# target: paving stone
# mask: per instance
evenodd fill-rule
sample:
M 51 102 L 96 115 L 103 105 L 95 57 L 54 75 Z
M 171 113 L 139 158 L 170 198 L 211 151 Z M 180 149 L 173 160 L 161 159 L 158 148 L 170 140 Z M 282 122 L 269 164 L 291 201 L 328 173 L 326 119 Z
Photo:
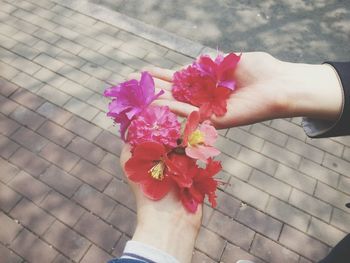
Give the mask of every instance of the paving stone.
M 72 114 L 57 106 L 49 102 L 46 102 L 38 108 L 37 112 L 49 119 L 57 123 L 62 125 L 63 124 L 69 119 L 71 118 Z
M 122 143 L 121 139 L 111 133 L 107 131 L 103 131 L 103 132 L 99 134 L 99 136 L 95 139 L 95 143 L 99 145 L 99 146 L 112 153 L 117 155 L 118 156 L 120 155 L 122 148 Z
M 283 247 L 277 243 L 266 238 L 258 234 L 257 234 L 254 239 L 251 251 L 252 254 L 257 255 L 265 260 L 265 261 L 270 262 L 284 262 L 297 263 L 299 260 L 299 256 L 295 253 Z
M 346 234 L 345 232 L 341 231 L 334 227 L 322 221 L 312 217 L 311 222 L 309 228 L 307 232 L 307 233 L 316 238 L 323 241 L 324 242 L 330 246 L 333 247 L 342 239 L 343 239 Z
M 15 110 L 10 116 L 18 122 L 25 126 L 31 128 L 29 129 L 35 130 L 41 126 L 41 125 L 45 120 L 43 117 L 36 113 L 28 109 L 21 106 L 20 106 L 15 109 Z
M 232 158 L 222 153 L 220 155 L 216 157 L 216 160 L 220 160 L 224 171 L 239 178 L 243 180 L 248 180 L 249 177 L 252 171 L 252 167 L 251 167 L 246 164 L 242 162 Z
M 253 127 L 250 130 L 251 133 L 264 139 L 278 145 L 283 146 L 286 144 L 288 137 L 288 136 L 282 133 L 263 124 L 257 123 L 251 126 Z
M 322 140 L 317 139 L 307 138 L 306 141 L 306 143 L 310 144 L 322 150 L 338 156 L 341 157 L 345 146 L 335 141 L 328 139 L 320 139 Z
M 66 171 L 70 171 L 73 168 L 80 158 L 76 155 L 57 145 L 53 143 L 49 142 L 40 152 L 40 156 L 53 163 Z
M 277 197 L 283 200 L 288 200 L 288 198 L 292 189 L 290 186 L 268 175 L 257 170 L 253 170 L 253 171 L 249 180 L 249 183 L 272 195 Z
M 130 236 L 132 236 L 135 230 L 136 224 L 136 214 L 129 209 L 128 209 L 121 205 L 117 205 L 107 219 L 108 223 L 109 222 L 121 231 L 125 233 Z
M 99 94 L 95 93 L 86 101 L 90 104 L 104 112 L 104 118 L 107 119 L 111 119 L 107 117 L 105 112 L 108 110 L 108 106 L 109 100 L 105 97 Z
M 17 130 L 11 137 L 11 139 L 15 141 L 28 149 L 32 152 L 34 153 L 38 153 L 48 142 L 48 140 L 23 126 Z
M 114 176 L 120 179 L 121 179 L 125 178 L 124 173 L 122 169 L 120 164 L 119 157 L 109 153 L 107 153 L 98 165 L 101 168 L 110 173 Z
M 58 54 L 54 55 L 56 59 L 57 59 L 70 66 L 79 68 L 80 67 L 86 63 L 86 60 L 83 59 L 71 53 L 64 51 L 60 51 Z M 66 69 L 67 72 L 70 69 Z M 45 52 L 49 54 L 46 50 Z M 63 67 L 59 69 L 62 70 Z
M 80 262 L 83 263 L 91 263 L 102 262 L 106 262 L 110 260 L 111 258 L 111 256 L 99 248 L 94 245 L 92 245 L 89 249 L 88 251 Z
M 15 151 L 20 147 L 18 144 L 11 140 L 7 137 L 2 135 L 0 135 L 0 156 L 6 159 L 10 158 Z
M 75 137 L 71 142 L 67 148 L 69 150 L 73 152 L 91 162 L 95 164 L 99 163 L 106 153 L 106 152 L 94 144 L 82 138 L 78 137 Z
M 43 53 L 45 53 L 49 55 L 50 56 L 55 57 L 63 51 L 63 50 L 57 47 L 51 45 L 50 43 L 40 40 L 40 41 L 36 43 L 33 47 L 39 50 Z
M 20 148 L 11 156 L 9 160 L 17 166 L 22 169 L 34 176 L 37 176 L 43 172 L 49 165 L 49 163 L 43 159 L 31 152 L 24 148 Z
M 24 105 L 28 108 L 35 110 L 41 105 L 45 102 L 42 98 L 38 97 L 37 95 L 30 92 L 24 89 L 17 89 L 16 92 L 11 95 L 11 99 L 15 101 L 20 104 Z
M 0 180 L 5 183 L 6 183 L 14 178 L 20 171 L 21 170 L 7 161 L 1 158 L 0 159 L 0 170 L 2 171 L 0 174 Z
M 272 144 L 268 142 L 265 142 L 264 147 L 263 145 L 262 153 L 269 157 L 273 159 L 289 166 L 293 168 L 298 168 L 301 158 L 300 156 L 287 150 L 276 145 Z
M 46 85 L 40 89 L 37 93 L 39 96 L 43 97 L 49 101 L 57 105 L 61 106 L 65 104 L 71 97 L 65 93 L 58 90 L 56 88 L 49 85 Z
M 212 259 L 219 260 L 225 247 L 225 240 L 213 232 L 207 229 L 202 227 L 199 232 L 196 240 L 195 247 L 209 255 Z M 210 244 L 210 246 L 207 245 Z
M 19 105 L 15 102 L 5 97 L 0 95 L 0 101 L 1 105 L 0 109 L 1 113 L 7 116 L 14 112 Z
M 114 249 L 112 254 L 117 257 L 121 257 L 125 247 L 127 240 L 128 242 L 131 238 L 127 236 L 124 233 L 121 238 L 119 240 Z
M 50 121 L 46 121 L 37 131 L 38 133 L 63 147 L 67 146 L 72 140 L 75 136 L 74 134 Z
M 282 221 L 288 223 L 288 224 L 293 226 L 302 231 L 306 231 L 311 217 L 305 213 L 294 207 L 277 199 L 273 197 L 271 197 L 269 201 L 268 205 L 266 209 L 266 212 L 270 215 L 277 218 Z
M 16 191 L 26 197 L 32 201 L 37 204 L 41 202 L 45 197 L 50 190 L 50 188 L 41 182 L 30 175 L 23 171 L 21 171 L 10 181 L 8 185 Z M 30 185 L 30 187 L 27 186 Z
M 302 159 L 299 169 L 302 172 L 314 178 L 331 186 L 336 187 L 340 175 L 333 171 L 311 161 L 304 159 Z
M 307 136 L 306 136 L 304 131 L 300 126 L 293 123 L 284 119 L 276 119 L 272 121 L 271 126 L 272 127 L 299 140 L 303 141 L 305 140 Z
M 54 72 L 45 68 L 41 68 L 38 72 L 35 73 L 34 77 L 51 86 L 59 89 L 63 84 L 66 80 L 65 78 L 58 74 L 57 74 Z
M 17 193 L 10 188 L 8 187 L 4 184 L 0 182 L 0 209 L 7 213 L 15 206 L 22 197 L 22 196 Z
M 134 197 L 128 184 L 124 182 L 117 179 L 113 179 L 108 185 L 104 192 L 106 194 L 111 198 L 118 202 L 123 204 L 133 211 L 136 211 L 136 202 Z
M 106 187 L 108 183 L 112 180 L 112 176 L 95 166 L 88 162 L 84 160 L 80 160 L 80 161 L 74 168 L 71 172 L 74 176 L 78 178 L 92 186 L 100 191 L 103 191 Z
M 66 64 L 67 65 L 65 65 L 57 71 L 60 74 L 71 80 L 83 85 L 90 77 L 89 75 L 73 67 Z
M 17 220 L 23 225 L 28 228 L 35 233 L 40 236 L 46 231 L 53 222 L 56 219 L 50 215 L 40 208 L 33 203 L 23 198 L 11 211 L 10 215 Z
M 39 258 L 44 262 L 51 262 L 56 256 L 58 254 L 57 251 L 27 230 L 25 229 L 16 237 L 15 241 L 11 244 L 11 248 L 28 262 L 36 262 Z
M 305 212 L 315 216 L 329 223 L 331 215 L 332 207 L 332 206 L 329 205 L 317 199 L 298 190 L 294 189 L 293 188 L 289 201 L 291 204 L 305 211 Z
M 261 150 L 263 146 L 264 140 L 247 132 L 240 128 L 230 128 L 226 136 L 227 137 L 236 142 L 245 146 L 246 147 L 258 152 Z
M 80 218 L 80 219 L 74 227 L 76 231 L 90 240 L 95 244 L 106 251 L 111 251 L 121 236 L 120 232 L 104 222 L 97 217 L 87 212 Z
M 53 71 L 54 72 L 58 71 L 60 68 L 64 66 L 64 63 L 52 57 L 45 53 L 40 53 L 34 60 L 34 61 L 42 66 L 47 68 Z
M 284 225 L 279 241 L 285 246 L 312 260 L 317 262 L 324 258 L 328 253 L 329 247 L 317 240 L 309 236 L 304 233 L 297 230 L 286 225 Z M 309 244 L 306 247 L 305 244 Z
M 36 43 L 40 40 L 39 39 L 33 36 L 21 31 L 19 31 L 14 34 L 11 35 L 12 38 L 22 43 L 31 47 Z
M 40 206 L 51 214 L 55 217 L 69 226 L 72 226 L 77 222 L 84 212 L 84 209 L 62 195 L 54 191 L 51 191 L 47 196 L 41 203 Z
M 150 63 L 155 66 L 163 68 L 171 68 L 174 66 L 174 62 L 173 62 L 170 60 L 163 58 L 165 57 L 160 56 L 157 54 L 150 52 L 152 53 L 148 53 L 144 58 L 145 61 Z
M 60 48 L 64 50 L 74 54 L 77 55 L 83 48 L 82 46 L 75 43 L 67 39 L 61 38 L 55 42 L 55 45 Z
M 22 227 L 12 219 L 4 213 L 1 210 L 0 212 L 0 221 L 2 226 L 2 230 L 0 233 L 0 240 L 2 244 L 7 245 L 11 243 L 22 229 Z
M 233 142 L 226 138 L 219 135 L 215 143 L 215 147 L 224 153 L 232 157 L 237 157 L 238 154 L 241 148 L 240 145 L 234 142 Z
M 286 148 L 293 152 L 298 154 L 306 158 L 318 163 L 322 163 L 324 152 L 318 149 L 299 140 L 290 137 L 287 143 Z
M 102 129 L 76 116 L 73 116 L 70 120 L 65 123 L 64 127 L 81 136 L 81 137 L 85 138 L 90 141 L 93 141 L 102 131 Z
M 171 50 L 168 50 L 164 56 L 166 58 L 180 65 L 187 65 L 192 63 L 193 59 L 193 58 L 188 57 L 178 53 Z M 153 53 L 153 49 L 149 51 L 152 51 Z
M 317 186 L 316 187 L 315 196 L 320 199 L 327 203 L 328 203 L 345 211 L 348 212 L 348 208 L 344 206 L 348 203 L 350 199 L 350 196 L 343 193 L 322 183 L 318 182 Z
M 7 65 L 0 62 L 1 73 L 0 82 L 0 92 L 3 96 L 8 97 L 16 91 L 19 87 L 11 82 L 8 81 L 3 78 L 4 76 L 4 71 L 7 70 L 3 68 L 3 65 Z M 17 71 L 14 70 L 14 74 L 11 78 L 17 74 Z
M 277 162 L 261 154 L 244 147 L 242 147 L 237 159 L 248 164 L 253 167 L 262 171 L 269 174 L 274 174 L 278 165 Z
M 331 169 L 344 175 L 349 177 L 349 176 L 348 172 L 350 168 L 350 164 L 349 162 L 332 155 L 326 153 L 322 164 L 330 169 Z
M 29 46 L 25 45 L 21 43 L 17 43 L 16 45 L 11 48 L 11 52 L 13 52 L 23 57 L 29 59 L 27 60 L 31 60 L 35 57 L 40 53 L 40 51 L 34 48 L 32 48 Z
M 97 191 L 93 188 L 85 184 L 83 184 L 75 194 L 73 198 L 77 202 L 90 211 L 100 216 L 101 218 L 106 219 L 108 216 L 112 211 L 116 204 L 117 203 L 105 195 Z
M 254 262 L 255 263 L 263 263 L 263 261 L 243 250 L 239 247 L 231 244 L 232 243 L 227 243 L 227 244 L 224 251 L 222 256 L 221 259 L 222 262 L 235 262 L 239 260 L 250 260 Z
M 68 258 L 61 254 L 58 254 L 52 263 L 71 263 L 71 259 L 70 261 Z
M 230 217 L 235 218 L 236 215 L 240 207 L 241 203 L 239 200 L 228 194 L 222 191 L 218 191 L 220 190 L 216 191 L 217 197 L 217 205 L 216 209 Z
M 316 186 L 316 181 L 315 179 L 310 177 L 303 174 L 298 171 L 288 167 L 281 164 L 279 164 L 276 173 L 274 177 L 279 179 L 279 180 L 283 181 L 292 186 L 305 192 L 312 195 Z
M 48 230 L 44 235 L 44 239 L 50 243 L 60 251 L 61 251 L 70 258 L 75 261 L 79 261 L 83 256 L 89 247 L 90 246 L 90 242 L 58 221 L 56 221 Z
M 4 259 L 4 262 L 11 263 L 21 263 L 22 261 L 22 260 L 19 256 L 14 253 L 9 249 L 3 245 L 1 243 L 0 245 L 0 254 L 3 261 Z
M 45 41 L 50 43 L 51 44 L 55 44 L 53 43 L 57 42 L 60 38 L 61 37 L 53 32 L 46 30 L 42 28 L 38 28 L 34 33 L 33 31 L 33 35 L 37 37 L 37 38 L 44 39 Z M 46 61 L 48 60 L 45 60 L 42 62 Z M 35 59 L 34 59 L 35 61 L 37 60 Z M 43 63 L 38 63 L 41 64 Z
M 215 261 L 203 253 L 197 250 L 194 250 L 191 263 L 215 263 Z
M 40 175 L 39 179 L 47 184 L 59 192 L 68 197 L 71 197 L 82 183 L 81 181 L 72 176 L 66 172 L 53 165 L 51 165 L 44 173 Z
M 282 223 L 279 221 L 251 207 L 247 206 L 242 206 L 237 215 L 236 220 L 240 222 L 254 230 L 270 238 L 270 239 L 277 240 L 281 231 L 282 227 Z
M 12 61 L 11 62 L 11 66 L 30 75 L 31 77 L 35 73 L 41 69 L 41 66 L 35 63 L 34 63 L 27 59 L 21 57 L 17 57 Z
M 226 239 L 236 245 L 244 249 L 249 249 L 255 233 L 250 229 L 243 225 L 234 221 L 228 217 L 216 211 L 215 211 L 208 224 L 208 228 Z
M 335 208 L 334 208 L 331 221 L 331 224 L 337 227 L 346 232 L 350 232 L 350 213 L 347 213 L 339 209 Z
M 347 194 L 349 194 L 350 196 L 350 178 L 344 176 L 340 176 L 338 188 L 339 189 Z M 1 120 L 0 123 L 1 125 Z
M 71 98 L 64 106 L 66 109 L 83 118 L 89 121 L 93 119 L 98 112 L 98 110 L 90 105 L 83 102 L 74 98 Z
M 91 90 L 88 89 L 77 83 L 70 80 L 65 80 L 58 88 L 62 91 L 72 96 L 80 99 L 81 100 L 85 101 L 94 94 Z
M 264 210 L 268 201 L 269 195 L 266 193 L 248 184 L 233 177 L 232 177 L 229 184 L 226 189 L 227 192 L 233 195 L 233 196 L 262 210 Z

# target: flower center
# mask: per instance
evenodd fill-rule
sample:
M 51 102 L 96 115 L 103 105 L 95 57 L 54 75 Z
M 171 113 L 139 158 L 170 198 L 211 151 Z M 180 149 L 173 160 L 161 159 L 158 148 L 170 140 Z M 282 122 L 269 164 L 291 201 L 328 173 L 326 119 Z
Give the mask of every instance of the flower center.
M 190 134 L 190 135 L 188 139 L 189 144 L 192 146 L 202 143 L 204 143 L 204 135 L 201 131 L 197 129 L 198 130 L 196 130 Z
M 152 178 L 156 179 L 157 180 L 161 180 L 159 181 L 163 180 L 164 176 L 164 170 L 165 166 L 163 162 L 161 161 L 160 161 L 150 169 L 149 172 Z

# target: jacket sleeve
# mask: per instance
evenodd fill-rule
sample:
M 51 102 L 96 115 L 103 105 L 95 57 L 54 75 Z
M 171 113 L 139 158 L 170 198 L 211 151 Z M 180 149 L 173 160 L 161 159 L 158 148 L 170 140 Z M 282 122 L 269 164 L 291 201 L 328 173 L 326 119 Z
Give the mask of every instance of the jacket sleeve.
M 327 62 L 324 64 L 329 64 L 335 69 L 337 73 L 342 86 L 343 96 L 343 103 L 340 116 L 337 121 L 329 121 L 317 119 L 304 118 L 302 124 L 305 131 L 308 136 L 314 138 L 320 138 L 342 136 L 350 135 L 350 62 Z

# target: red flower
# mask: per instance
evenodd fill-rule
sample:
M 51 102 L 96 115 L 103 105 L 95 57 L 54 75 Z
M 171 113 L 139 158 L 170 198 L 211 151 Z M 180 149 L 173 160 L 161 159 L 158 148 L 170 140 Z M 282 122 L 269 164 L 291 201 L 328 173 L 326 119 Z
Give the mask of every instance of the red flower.
M 189 103 L 200 108 L 200 112 L 203 119 L 207 119 L 213 114 L 218 116 L 222 116 L 226 113 L 227 109 L 227 100 L 232 92 L 232 90 L 222 86 L 217 87 L 217 83 L 215 79 L 208 75 L 201 74 L 200 70 L 193 66 L 190 66 L 185 69 L 175 73 L 173 79 L 173 84 L 172 93 L 175 99 L 184 102 Z
M 158 200 L 162 198 L 169 192 L 171 188 L 172 182 L 168 175 L 166 171 L 165 161 L 167 158 L 167 152 L 165 147 L 161 144 L 154 142 L 145 142 L 135 146 L 132 157 L 126 162 L 125 166 L 125 170 L 129 179 L 132 181 L 140 184 L 145 195 L 153 200 Z
M 181 201 L 188 211 L 193 213 L 197 210 L 198 204 L 203 203 L 206 194 L 208 197 L 209 201 L 213 207 L 216 207 L 216 195 L 215 193 L 218 182 L 212 177 L 216 174 L 221 170 L 221 166 L 220 162 L 209 159 L 208 163 L 205 169 L 197 167 L 197 172 L 192 179 L 193 181 L 191 187 L 187 188 L 181 188 L 179 192 Z

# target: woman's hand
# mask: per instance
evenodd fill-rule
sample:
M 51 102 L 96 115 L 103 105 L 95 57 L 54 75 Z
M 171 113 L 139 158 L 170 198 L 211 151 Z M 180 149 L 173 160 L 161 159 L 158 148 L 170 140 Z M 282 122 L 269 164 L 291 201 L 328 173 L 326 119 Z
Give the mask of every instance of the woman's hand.
M 237 82 L 236 90 L 232 94 L 229 99 L 227 104 L 227 113 L 221 117 L 212 116 L 212 121 L 217 128 L 227 128 L 236 126 L 245 125 L 276 118 L 301 116 L 332 120 L 336 120 L 340 113 L 342 105 L 342 90 L 335 71 L 330 65 L 313 65 L 283 62 L 274 58 L 270 54 L 259 52 L 254 52 L 250 53 L 243 53 L 240 61 L 235 72 L 235 78 Z M 198 108 L 183 102 L 176 101 L 171 94 L 172 78 L 174 71 L 158 68 L 151 68 L 147 70 L 155 79 L 157 89 L 162 89 L 166 91 L 155 103 L 159 105 L 169 106 L 175 112 L 180 115 L 187 116 L 192 110 L 198 110 Z
M 132 240 L 141 242 L 159 249 L 175 257 L 181 262 L 191 262 L 194 245 L 201 224 L 202 212 L 202 206 L 199 206 L 197 212 L 192 214 L 185 209 L 174 191 L 169 192 L 164 198 L 158 201 L 154 201 L 147 198 L 143 193 L 139 185 L 128 180 L 128 182 L 136 198 L 137 210 L 137 226 Z M 131 156 L 129 145 L 124 145 L 120 158 L 121 165 L 124 169 L 125 164 Z

